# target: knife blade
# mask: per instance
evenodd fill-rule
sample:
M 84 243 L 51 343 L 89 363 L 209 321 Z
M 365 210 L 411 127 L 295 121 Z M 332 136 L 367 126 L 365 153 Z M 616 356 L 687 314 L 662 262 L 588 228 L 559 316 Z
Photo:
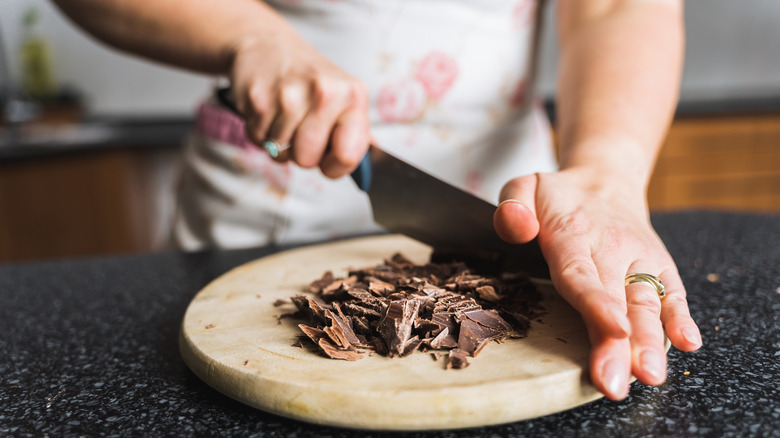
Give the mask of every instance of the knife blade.
M 492 218 L 497 206 L 441 180 L 377 147 L 372 145 L 357 168 L 351 175 L 359 188 L 368 194 L 375 222 L 391 232 L 403 234 L 433 247 L 457 253 L 475 252 L 500 255 L 501 269 L 526 272 L 530 276 L 540 278 L 550 278 L 549 270 L 536 240 L 522 245 L 514 245 L 501 240 L 495 232 Z
M 375 146 L 371 145 L 358 166 L 351 174 L 351 178 L 369 197 L 375 222 L 390 232 L 403 234 L 435 248 L 463 254 L 473 252 L 498 255 L 503 270 L 522 271 L 533 277 L 550 278 L 549 270 L 536 240 L 522 245 L 509 244 L 500 239 L 493 228 L 493 214 L 497 206 L 445 182 Z M 217 89 L 218 100 L 234 113 L 239 114 L 231 100 L 229 88 Z

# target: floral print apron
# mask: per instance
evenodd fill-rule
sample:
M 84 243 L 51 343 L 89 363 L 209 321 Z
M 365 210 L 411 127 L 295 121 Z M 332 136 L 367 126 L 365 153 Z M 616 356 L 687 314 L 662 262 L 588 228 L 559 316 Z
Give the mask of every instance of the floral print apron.
M 281 12 L 312 45 L 347 72 L 365 82 L 371 95 L 372 135 L 381 148 L 454 185 L 496 204 L 501 186 L 514 177 L 556 169 L 549 125 L 540 104 L 532 100 L 530 78 L 536 1 L 532 0 L 278 0 L 267 2 Z M 174 230 L 175 239 L 182 248 L 192 250 L 210 246 L 233 248 L 281 243 L 306 242 L 379 231 L 372 219 L 369 200 L 348 177 L 330 181 L 316 169 L 303 169 L 288 163 L 278 164 L 244 138 L 242 121 L 213 102 L 205 102 L 198 111 L 196 130 L 187 143 Z

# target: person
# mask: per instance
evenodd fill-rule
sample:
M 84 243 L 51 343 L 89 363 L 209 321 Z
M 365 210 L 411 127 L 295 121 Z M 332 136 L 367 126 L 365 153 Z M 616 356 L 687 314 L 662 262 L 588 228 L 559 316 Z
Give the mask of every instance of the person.
M 558 0 L 556 7 L 560 52 L 557 94 L 557 161 L 543 113 L 531 97 L 534 0 L 448 0 L 440 2 L 373 0 L 177 0 L 133 2 L 97 0 L 54 0 L 64 12 L 91 34 L 115 47 L 171 65 L 229 78 L 234 102 L 244 120 L 234 118 L 211 100 L 198 111 L 198 132 L 187 147 L 176 234 L 183 247 L 258 245 L 273 242 L 314 240 L 373 229 L 366 197 L 345 176 L 351 172 L 372 142 L 423 169 L 498 204 L 493 221 L 498 235 L 508 242 L 519 244 L 538 238 L 556 289 L 583 317 L 591 341 L 590 374 L 595 387 L 613 400 L 627 397 L 631 373 L 642 383 L 659 386 L 666 378 L 664 335 L 680 350 L 691 351 L 702 346 L 699 330 L 690 316 L 684 288 L 674 262 L 651 226 L 645 192 L 656 156 L 676 104 L 682 68 L 684 40 L 682 0 Z M 651 283 L 659 277 L 667 295 L 662 301 Z M 626 287 L 626 276 L 638 273 L 651 274 Z

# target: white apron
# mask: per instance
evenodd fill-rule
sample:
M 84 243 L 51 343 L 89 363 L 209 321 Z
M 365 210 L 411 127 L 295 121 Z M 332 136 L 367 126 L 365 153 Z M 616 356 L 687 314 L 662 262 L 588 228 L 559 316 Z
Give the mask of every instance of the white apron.
M 267 2 L 281 12 L 314 47 L 351 75 L 365 82 L 371 97 L 371 132 L 380 147 L 424 170 L 496 204 L 501 186 L 514 177 L 556 169 L 549 125 L 540 104 L 528 98 L 535 0 L 280 0 Z M 278 164 L 244 138 L 242 122 L 212 102 L 205 102 L 198 112 L 197 130 L 187 144 L 174 231 L 175 241 L 184 249 L 192 250 L 210 247 L 236 248 L 271 244 L 315 241 L 380 230 L 372 220 L 369 200 L 348 177 L 330 181 L 316 169 L 302 169 L 290 163 Z

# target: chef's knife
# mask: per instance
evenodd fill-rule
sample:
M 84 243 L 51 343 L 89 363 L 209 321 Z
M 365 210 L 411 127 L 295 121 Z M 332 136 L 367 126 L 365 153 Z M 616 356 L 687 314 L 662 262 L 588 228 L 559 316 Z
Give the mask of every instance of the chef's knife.
M 534 277 L 549 278 L 549 271 L 536 240 L 522 245 L 509 244 L 500 239 L 494 231 L 492 218 L 497 206 L 451 185 L 372 145 L 351 176 L 360 189 L 367 193 L 370 200 L 375 222 L 391 232 L 403 234 L 436 248 L 462 254 L 475 253 L 500 255 L 501 268 L 525 272 Z M 237 113 L 236 109 L 232 103 L 229 89 L 222 88 L 216 92 L 221 103 Z

